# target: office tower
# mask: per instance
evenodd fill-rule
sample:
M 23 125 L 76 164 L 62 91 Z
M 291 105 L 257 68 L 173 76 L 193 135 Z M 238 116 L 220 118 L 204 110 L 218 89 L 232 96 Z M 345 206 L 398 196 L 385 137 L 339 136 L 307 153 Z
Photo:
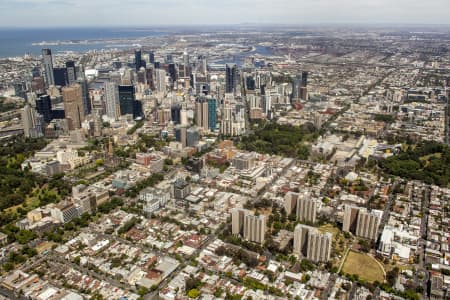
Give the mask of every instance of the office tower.
M 194 127 L 190 127 L 192 128 L 187 129 L 186 134 L 186 145 L 189 147 L 194 147 L 198 144 L 199 138 L 200 137 L 198 129 Z
M 175 127 L 175 140 L 181 143 L 183 148 L 186 147 L 187 143 L 187 127 L 185 126 L 179 126 Z
M 249 76 L 246 79 L 246 86 L 247 90 L 249 90 L 254 91 L 256 86 L 255 83 L 255 79 L 254 81 L 253 77 Z
M 344 214 L 343 225 L 342 230 L 346 232 L 356 232 L 358 214 L 359 212 L 359 208 L 355 206 L 347 205 L 345 205 L 344 210 Z
M 189 66 L 190 62 L 189 61 L 189 55 L 187 51 L 184 51 L 183 56 L 183 63 L 185 66 Z
M 24 81 L 18 81 L 13 84 L 15 93 L 15 97 L 16 96 L 26 99 L 26 92 L 27 90 L 26 85 Z
M 252 214 L 252 212 L 248 210 L 240 208 L 236 208 L 231 211 L 232 230 L 232 234 L 235 235 L 243 235 L 244 231 L 244 221 L 246 216 Z
M 157 69 L 155 70 L 156 76 L 156 88 L 158 92 L 165 93 L 166 91 L 166 71 L 162 69 Z
M 64 107 L 66 119 L 68 120 L 69 125 L 69 129 L 72 130 L 81 128 L 81 124 L 84 120 L 85 116 L 83 106 L 82 86 L 78 84 L 74 84 L 74 85 L 67 87 L 62 88 L 62 93 L 64 101 Z
M 314 262 L 325 262 L 329 261 L 331 252 L 332 240 L 332 235 L 328 233 L 321 234 L 318 229 L 307 225 L 298 224 L 294 230 L 294 246 L 293 253 L 301 257 L 305 257 L 310 260 Z
M 264 215 L 254 216 L 256 215 L 246 215 L 244 219 L 244 239 L 245 239 L 252 242 L 263 244 L 265 240 L 266 226 L 266 216 Z
M 308 72 L 304 71 L 303 70 L 301 77 L 301 87 L 307 87 L 307 82 Z
M 309 195 L 301 195 L 297 200 L 297 219 L 303 222 L 315 223 L 316 222 L 317 206 L 317 202 L 309 197 Z
M 208 99 L 208 126 L 211 131 L 213 131 L 216 129 L 217 125 L 217 104 L 216 99 Z
M 145 69 L 146 75 L 146 77 L 147 83 L 150 89 L 153 91 L 155 90 L 154 73 L 154 71 L 153 67 L 149 66 Z
M 40 77 L 41 77 L 41 69 L 40 71 L 39 67 L 35 66 L 31 71 L 32 76 L 33 78 Z
M 146 78 L 147 76 L 146 71 L 142 66 L 137 72 L 137 82 L 142 84 L 146 84 L 147 78 Z
M 226 67 L 226 87 L 225 92 L 228 93 L 234 93 L 236 89 L 238 82 L 238 74 L 237 65 L 235 64 L 227 64 Z
M 141 67 L 144 67 L 142 59 L 142 51 L 140 49 L 136 49 L 135 52 L 135 67 L 136 71 L 139 71 Z
M 222 114 L 220 130 L 221 134 L 227 136 L 232 136 L 234 135 L 233 130 L 233 117 L 231 104 L 227 103 L 226 102 L 222 110 Z
M 207 74 L 207 61 L 206 56 L 201 55 L 199 56 L 198 57 L 199 69 L 202 74 L 205 75 Z
M 83 105 L 84 115 L 87 115 L 91 113 L 91 107 L 92 109 L 91 102 L 89 96 L 88 83 L 86 79 L 84 78 L 80 78 L 82 79 L 78 79 L 77 82 L 81 87 L 82 97 L 82 101 Z
M 308 100 L 308 96 L 307 87 L 300 87 L 300 98 L 303 100 Z
M 170 63 L 168 66 L 168 71 L 169 75 L 172 80 L 172 82 L 175 82 L 178 78 L 178 74 L 176 66 L 174 63 Z
M 195 124 L 204 130 L 208 130 L 209 124 L 209 120 L 208 116 L 209 112 L 208 107 L 208 99 L 207 99 L 203 97 L 196 99 L 195 108 Z
M 166 126 L 171 120 L 171 110 L 166 108 L 161 108 L 157 109 L 157 119 L 160 126 Z
M 142 103 L 140 100 L 135 100 L 133 103 L 133 119 L 140 118 L 143 116 L 143 112 Z
M 173 63 L 173 55 L 171 54 L 167 54 L 166 57 L 165 63 L 168 64 L 169 64 Z
M 304 71 L 303 73 L 302 71 L 301 80 L 300 93 L 299 97 L 303 100 L 308 100 L 307 85 L 308 72 Z
M 263 96 L 262 97 L 263 111 L 267 118 L 270 119 L 270 117 L 272 109 L 272 98 L 270 94 L 270 92 L 268 92 Z
M 43 134 L 43 117 L 37 113 L 36 112 L 29 104 L 26 104 L 21 113 L 22 121 L 24 132 L 25 137 L 30 138 L 34 138 L 41 137 Z
M 66 68 L 55 68 L 53 69 L 54 79 L 54 85 L 63 87 L 68 85 L 67 78 L 67 73 Z
M 71 85 L 75 83 L 77 79 L 75 65 L 74 61 L 67 61 L 66 63 L 66 67 L 67 81 L 69 85 Z
M 372 240 L 376 240 L 377 238 L 378 232 L 378 228 L 380 221 L 380 217 L 372 211 L 373 212 L 368 212 L 367 210 L 363 209 L 359 211 L 356 230 L 356 236 L 363 238 Z
M 284 208 L 288 216 L 294 212 L 297 205 L 297 200 L 300 194 L 289 191 L 290 192 L 287 192 L 284 198 Z
M 45 93 L 45 82 L 43 77 L 34 77 L 31 83 L 31 90 L 37 94 L 41 94 Z
M 292 84 L 292 97 L 293 99 L 297 99 L 300 98 L 300 90 L 302 78 L 303 77 L 299 74 L 293 79 Z
M 184 126 L 185 126 L 189 125 L 188 120 L 187 112 L 186 110 L 182 108 L 180 112 L 180 124 Z
M 121 116 L 122 115 L 130 114 L 134 116 L 134 105 L 135 100 L 134 87 L 131 85 L 119 85 L 118 89 L 119 97 L 119 102 Z
M 36 111 L 43 116 L 45 123 L 49 123 L 52 119 L 52 106 L 50 96 L 46 95 L 43 95 L 38 98 L 40 99 L 36 99 Z
M 153 51 L 150 51 L 149 54 L 149 62 L 150 64 L 154 64 L 155 62 L 155 56 Z
M 105 87 L 105 92 L 106 112 L 107 116 L 114 119 L 118 119 L 120 115 L 119 90 L 117 84 L 113 82 L 106 82 Z
M 45 81 L 47 87 L 55 85 L 54 75 L 53 73 L 53 69 L 52 54 L 50 49 L 42 49 L 42 57 L 43 73 Z
M 176 104 L 178 105 L 173 105 L 171 108 L 171 118 L 174 124 L 179 125 L 177 124 L 181 124 L 181 105 L 180 105 Z

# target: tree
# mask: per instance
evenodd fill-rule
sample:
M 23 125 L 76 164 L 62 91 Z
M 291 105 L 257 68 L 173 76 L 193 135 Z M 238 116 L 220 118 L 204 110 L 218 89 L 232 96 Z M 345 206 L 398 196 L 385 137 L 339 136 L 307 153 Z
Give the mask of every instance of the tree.
M 398 277 L 399 271 L 400 271 L 398 267 L 394 267 L 394 268 L 386 273 L 386 280 L 387 282 L 391 287 L 395 285 L 396 280 Z
M 200 293 L 199 290 L 195 289 L 190 289 L 192 290 L 189 290 L 188 294 L 189 298 L 193 298 L 194 299 L 198 297 L 199 297 Z

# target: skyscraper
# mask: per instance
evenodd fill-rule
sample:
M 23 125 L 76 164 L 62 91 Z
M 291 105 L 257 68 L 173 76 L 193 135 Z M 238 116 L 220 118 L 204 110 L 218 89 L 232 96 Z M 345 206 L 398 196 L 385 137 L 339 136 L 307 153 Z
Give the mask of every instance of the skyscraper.
M 225 92 L 228 93 L 234 93 L 238 83 L 238 74 L 237 65 L 235 64 L 227 64 L 226 67 L 226 85 Z
M 145 67 L 143 63 L 144 63 L 142 59 L 142 53 L 141 49 L 136 49 L 135 52 L 135 67 L 136 71 L 139 71 L 141 67 Z
M 43 123 L 43 117 L 39 114 L 28 104 L 26 104 L 22 111 L 21 118 L 22 116 L 22 121 L 24 132 L 25 137 L 35 138 L 40 137 L 43 135 Z
M 186 147 L 187 143 L 187 127 L 185 126 L 179 125 L 175 127 L 175 137 L 176 141 L 180 142 L 182 146 L 182 148 Z
M 307 71 L 303 71 L 301 77 L 301 87 L 307 87 L 307 83 L 308 73 Z
M 181 105 L 173 105 L 171 108 L 171 118 L 174 124 L 179 125 L 177 124 L 181 124 Z
M 52 120 L 52 106 L 50 96 L 46 95 L 43 95 L 38 98 L 40 99 L 36 99 L 36 111 L 43 116 L 45 122 L 48 123 Z
M 172 54 L 168 54 L 167 53 L 165 62 L 168 64 L 174 63 L 173 62 L 173 56 Z
M 300 98 L 300 90 L 302 78 L 300 74 L 298 74 L 294 79 L 293 77 L 292 84 L 292 97 L 293 99 L 297 99 Z
M 206 56 L 200 55 L 199 57 L 198 55 L 198 60 L 200 72 L 204 75 L 208 74 L 207 73 L 207 60 Z
M 207 99 L 203 97 L 200 97 L 196 99 L 195 108 L 195 117 L 196 125 L 200 127 L 204 130 L 208 130 L 209 128 L 209 116 L 208 103 L 208 99 Z
M 158 92 L 165 93 L 166 91 L 166 71 L 162 69 L 157 69 L 155 70 L 156 76 L 156 88 Z
M 189 147 L 194 147 L 198 144 L 199 138 L 200 137 L 198 129 L 196 127 L 192 127 L 186 130 L 186 145 Z
M 54 81 L 54 85 L 63 87 L 68 85 L 67 75 L 67 71 L 66 68 L 62 68 L 62 67 L 60 68 L 54 68 L 53 71 Z
M 190 64 L 189 59 L 189 55 L 187 51 L 185 50 L 183 54 L 183 63 L 186 67 L 187 66 Z
M 149 87 L 153 92 L 155 90 L 154 75 L 154 70 L 152 66 L 147 66 L 146 71 L 146 80 Z
M 91 113 L 92 106 L 90 100 L 89 96 L 88 83 L 86 79 L 84 78 L 80 78 L 82 79 L 78 79 L 77 81 L 81 88 L 81 92 L 82 98 L 83 107 L 84 115 L 87 115 Z
M 118 86 L 113 82 L 107 82 L 105 85 L 106 112 L 107 116 L 114 119 L 118 119 L 120 115 L 119 93 Z
M 168 71 L 170 78 L 171 76 L 172 82 L 175 82 L 178 78 L 178 74 L 176 66 L 174 63 L 170 63 L 168 66 Z
M 211 131 L 213 131 L 216 129 L 217 123 L 217 114 L 216 110 L 217 110 L 216 102 L 217 104 L 216 99 L 208 99 L 208 126 Z
M 302 100 L 308 100 L 307 84 L 308 72 L 304 71 L 305 72 L 302 72 L 301 80 L 300 95 L 299 95 Z
M 254 91 L 256 86 L 255 83 L 255 81 L 253 77 L 252 76 L 248 76 L 246 79 L 246 86 L 247 90 L 249 90 Z
M 43 73 L 45 81 L 47 87 L 50 86 L 55 85 L 54 75 L 53 73 L 53 69 L 52 54 L 50 49 L 42 49 L 42 57 Z
M 69 85 L 71 85 L 75 83 L 77 79 L 76 71 L 75 66 L 75 65 L 74 61 L 68 61 L 66 62 L 66 66 L 67 80 Z
M 67 87 L 62 88 L 62 93 L 64 101 L 64 107 L 66 119 L 68 120 L 69 125 L 69 129 L 72 130 L 81 128 L 81 124 L 84 120 L 85 116 L 83 106 L 82 86 L 78 84 L 74 84 L 74 85 Z
M 149 62 L 150 64 L 154 64 L 155 62 L 155 56 L 153 51 L 150 51 L 149 54 Z
M 132 85 L 121 85 L 118 87 L 119 99 L 120 107 L 120 111 L 121 115 L 123 115 L 130 114 L 134 116 L 134 103 L 135 99 L 134 88 Z

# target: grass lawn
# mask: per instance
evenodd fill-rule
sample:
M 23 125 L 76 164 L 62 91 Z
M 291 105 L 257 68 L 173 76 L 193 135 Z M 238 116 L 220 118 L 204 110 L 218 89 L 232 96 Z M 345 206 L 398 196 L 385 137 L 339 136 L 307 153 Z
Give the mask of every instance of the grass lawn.
M 340 232 L 340 230 L 336 227 L 330 224 L 326 224 L 318 228 L 320 232 L 324 233 L 327 232 L 331 233 L 334 236 L 332 237 L 336 237 Z
M 321 233 L 331 233 L 333 237 L 333 241 L 332 250 L 335 256 L 332 260 L 332 264 L 337 267 L 340 265 L 344 255 L 347 249 L 350 245 L 350 242 L 345 238 L 343 233 L 336 227 L 330 224 L 326 224 L 318 228 Z
M 372 282 L 376 281 L 383 282 L 384 280 L 384 275 L 383 271 L 374 258 L 366 254 L 350 251 L 343 266 L 342 271 L 343 273 L 358 275 L 360 279 L 363 279 Z

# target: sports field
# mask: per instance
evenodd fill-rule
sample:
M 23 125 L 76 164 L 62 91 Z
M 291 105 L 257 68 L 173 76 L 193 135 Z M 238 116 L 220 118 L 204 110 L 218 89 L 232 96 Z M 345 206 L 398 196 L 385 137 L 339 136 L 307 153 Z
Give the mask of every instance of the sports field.
M 343 273 L 358 275 L 360 279 L 363 279 L 372 282 L 376 281 L 380 282 L 384 282 L 384 271 L 374 258 L 366 254 L 352 251 L 349 251 L 342 269 Z

